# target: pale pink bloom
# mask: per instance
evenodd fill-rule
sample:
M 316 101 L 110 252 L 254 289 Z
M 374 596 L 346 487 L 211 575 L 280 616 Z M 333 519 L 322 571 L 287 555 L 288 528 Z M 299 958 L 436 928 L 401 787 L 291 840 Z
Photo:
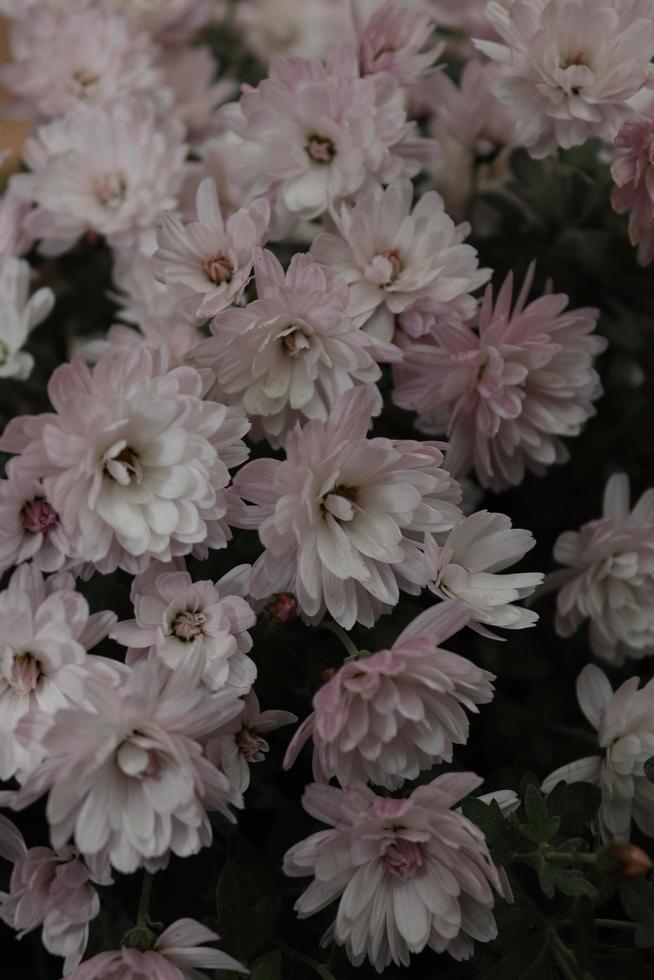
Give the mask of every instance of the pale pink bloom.
M 90 231 L 102 236 L 113 246 L 125 246 L 136 243 L 159 218 L 162 212 L 173 208 L 181 185 L 187 148 L 183 141 L 183 124 L 172 116 L 164 122 L 156 118 L 153 108 L 145 99 L 118 103 L 110 107 L 80 106 L 63 117 L 41 127 L 24 144 L 23 159 L 31 172 L 13 175 L 10 188 L 37 205 L 25 220 L 25 228 L 40 242 L 43 254 L 56 255 L 70 248 L 80 236 Z
M 116 618 L 112 612 L 89 613 L 87 600 L 75 590 L 73 575 L 62 573 L 45 578 L 32 564 L 24 564 L 14 572 L 6 589 L 0 593 L 0 635 L 3 639 L 0 660 L 0 779 L 7 779 L 18 772 L 22 776 L 39 761 L 39 746 L 25 748 L 16 738 L 15 731 L 19 720 L 35 709 L 52 715 L 61 708 L 78 704 L 85 694 L 87 651 L 107 635 Z
M 20 102 L 20 109 L 42 121 L 62 116 L 80 104 L 110 105 L 133 95 L 149 96 L 161 101 L 163 77 L 155 65 L 156 47 L 146 32 L 138 30 L 125 18 L 102 3 L 91 4 L 86 0 L 70 0 L 66 5 L 41 4 L 37 15 L 27 7 L 23 16 L 13 21 L 10 31 L 10 50 L 12 58 L 2 69 L 1 79 Z
M 494 303 L 491 285 L 487 289 L 479 313 L 476 330 L 451 317 L 444 317 L 433 327 L 433 335 L 417 343 L 406 342 L 394 398 L 398 406 L 419 411 L 418 429 L 429 434 L 447 431 L 449 438 L 448 467 L 455 476 L 464 476 L 472 467 L 480 484 L 495 491 L 521 483 L 526 469 L 542 475 L 550 464 L 567 461 L 568 452 L 560 438 L 576 436 L 594 412 L 593 402 L 601 395 L 601 385 L 593 365 L 596 356 L 605 349 L 606 341 L 594 333 L 599 311 L 592 309 L 567 310 L 568 295 L 547 293 L 527 303 L 534 276 L 533 264 L 513 305 L 513 275 L 508 275 Z
M 211 326 L 213 337 L 194 349 L 193 362 L 214 371 L 216 382 L 213 392 L 216 398 L 239 407 L 252 421 L 254 439 L 266 438 L 274 448 L 280 446 L 296 423 L 316 419 L 324 422 L 337 399 L 356 384 L 377 381 L 382 376 L 377 360 L 397 360 L 400 356 L 398 349 L 390 344 L 377 343 L 354 324 L 348 311 L 348 287 L 332 270 L 315 262 L 310 255 L 295 253 L 286 274 L 272 252 L 258 250 L 255 254 L 257 300 L 244 307 L 226 310 L 217 316 Z
M 11 928 L 17 931 L 19 939 L 37 927 L 42 926 L 41 939 L 46 950 L 53 955 L 64 957 L 64 974 L 70 973 L 79 963 L 87 946 L 89 931 L 89 922 L 97 916 L 100 910 L 99 896 L 91 883 L 110 884 L 112 879 L 105 874 L 98 879 L 80 859 L 71 847 L 65 846 L 57 852 L 45 847 L 30 848 L 16 861 L 12 874 L 8 894 L 0 892 L 0 918 Z
M 552 773 L 543 783 L 543 792 L 549 792 L 560 782 L 572 783 L 581 781 L 594 783 L 601 788 L 600 827 L 604 839 L 630 840 L 631 818 L 646 836 L 654 836 L 654 786 L 644 772 L 644 765 L 654 754 L 654 679 L 639 690 L 639 677 L 628 678 L 614 693 L 605 673 L 596 666 L 587 665 L 577 679 L 577 698 L 583 714 L 598 734 L 598 743 L 601 754 L 584 758 L 564 766 Z
M 439 26 L 448 28 L 476 36 L 485 37 L 489 36 L 497 37 L 486 17 L 486 9 L 488 0 L 466 0 L 462 4 L 461 0 L 426 0 L 426 5 Z M 510 7 L 512 0 L 499 0 L 506 7 Z
M 159 61 L 164 75 L 165 83 L 170 89 L 174 98 L 173 110 L 186 126 L 189 142 L 196 143 L 211 136 L 217 127 L 216 109 L 236 93 L 237 85 L 233 79 L 225 78 L 215 81 L 219 65 L 208 46 L 203 46 L 165 48 Z
M 530 531 L 512 527 L 510 518 L 504 515 L 483 510 L 463 518 L 450 533 L 441 546 L 430 536 L 426 540 L 425 555 L 431 579 L 428 589 L 441 598 L 457 599 L 467 607 L 471 617 L 471 627 L 484 635 L 497 638 L 486 626 L 514 629 L 522 629 L 537 625 L 538 614 L 513 604 L 530 595 L 543 580 L 543 573 L 527 573 L 497 574 L 519 561 L 537 543 Z
M 211 178 L 205 178 L 198 187 L 196 198 L 196 220 L 185 225 L 177 214 L 169 213 L 163 215 L 157 235 L 158 248 L 153 257 L 153 270 L 156 277 L 167 286 L 169 294 L 176 297 L 179 309 L 190 318 L 205 322 L 240 300 L 250 280 L 255 248 L 264 243 L 270 218 L 270 206 L 266 200 L 261 199 L 231 215 L 224 221 L 215 183 Z
M 349 0 L 276 0 L 271 4 L 270 0 L 240 0 L 236 6 L 234 23 L 248 46 L 264 64 L 268 64 L 275 55 L 322 59 L 326 56 L 331 46 L 342 41 L 352 32 L 352 24 L 347 7 Z
M 434 153 L 431 142 L 414 137 L 415 124 L 407 120 L 402 89 L 394 78 L 387 74 L 361 79 L 355 48 L 340 46 L 332 50 L 325 66 L 319 61 L 275 58 L 270 66 L 270 77 L 254 89 L 245 89 L 238 104 L 223 109 L 226 125 L 244 139 L 242 171 L 254 185 L 275 195 L 275 213 L 281 230 L 291 228 L 298 220 L 318 217 L 329 207 L 358 192 L 371 177 L 386 182 L 400 176 L 413 176 L 419 171 L 423 156 Z
M 7 468 L 8 479 L 0 480 L 0 571 L 5 572 L 9 567 L 31 560 L 36 568 L 45 572 L 58 572 L 73 555 L 73 548 L 61 525 L 58 514 L 46 498 L 42 481 L 21 475 L 11 460 Z
M 413 85 L 426 75 L 443 52 L 445 46 L 443 41 L 435 41 L 434 32 L 436 24 L 428 9 L 403 6 L 393 0 L 386 0 L 369 18 L 365 23 L 358 23 L 359 57 L 363 76 L 386 72 L 395 76 L 402 85 Z M 354 9 L 356 15 L 358 9 L 355 2 Z
M 556 629 L 560 636 L 571 636 L 587 618 L 590 622 L 589 636 L 592 651 L 610 664 L 621 665 L 627 657 L 639 658 L 654 653 L 654 499 L 654 489 L 647 490 L 631 509 L 629 481 L 625 474 L 614 474 L 607 483 L 604 495 L 603 516 L 584 525 L 579 532 L 568 531 L 560 535 L 554 547 L 554 559 L 569 568 L 552 574 L 549 581 L 558 587 Z
M 440 644 L 467 624 L 470 614 L 462 603 L 448 602 L 429 609 L 416 618 L 400 635 L 390 649 L 360 656 L 345 663 L 313 698 L 314 711 L 302 724 L 291 742 L 283 766 L 289 769 L 306 741 L 313 739 L 313 777 L 326 783 L 335 776 L 342 787 L 354 782 L 368 782 L 394 789 L 440 762 L 452 760 L 453 744 L 464 745 L 468 737 L 468 721 L 464 709 L 477 712 L 476 705 L 490 702 L 493 696 L 492 675 L 462 657 L 440 648 Z
M 344 945 L 350 961 L 358 967 L 367 957 L 380 974 L 391 963 L 408 966 L 411 953 L 419 953 L 427 946 L 439 953 L 445 951 L 458 961 L 472 956 L 474 940 L 486 942 L 496 938 L 497 930 L 492 911 L 495 891 L 511 901 L 510 891 L 491 860 L 482 831 L 451 807 L 483 782 L 472 773 L 449 773 L 415 789 L 407 799 L 380 797 L 362 783 L 354 784 L 345 790 L 318 784 L 308 786 L 302 802 L 308 813 L 330 827 L 291 847 L 284 859 L 285 874 L 295 877 L 316 876 L 295 906 L 300 918 L 308 917 L 338 900 L 337 917 L 322 941 Z
M 154 948 L 143 952 L 123 945 L 120 950 L 103 952 L 82 963 L 66 980 L 188 980 L 204 980 L 206 974 L 198 972 L 198 968 L 245 973 L 245 968 L 231 957 L 219 950 L 201 944 L 218 940 L 219 936 L 200 923 L 190 919 L 179 919 L 154 939 Z
M 244 700 L 242 713 L 224 726 L 207 744 L 207 757 L 224 772 L 232 784 L 243 794 L 249 788 L 251 776 L 250 765 L 264 761 L 270 747 L 264 736 L 277 729 L 296 722 L 298 717 L 289 712 L 281 710 L 268 710 L 261 712 L 259 702 L 255 692 L 252 689 Z
M 489 21 L 505 43 L 476 39 L 476 48 L 503 66 L 503 76 L 494 89 L 498 98 L 517 111 L 517 141 L 526 146 L 534 157 L 545 157 L 560 147 L 567 148 L 584 143 L 591 135 L 613 140 L 629 111 L 628 101 L 654 82 L 654 69 L 650 63 L 654 53 L 654 5 L 651 0 L 516 0 L 509 8 L 494 0 L 486 8 Z
M 204 663 L 203 682 L 213 692 L 227 685 L 244 692 L 250 688 L 256 679 L 256 665 L 246 654 L 252 649 L 252 640 L 247 630 L 256 624 L 256 615 L 246 600 L 250 566 L 241 565 L 233 569 L 214 584 L 211 580 L 194 582 L 185 568 L 183 559 L 177 559 L 169 564 L 153 563 L 147 571 L 137 576 L 132 583 L 131 596 L 136 618 L 119 623 L 112 628 L 111 636 L 120 643 L 133 648 L 127 662 L 132 662 L 152 649 L 170 669 L 174 670 L 190 659 L 201 657 Z
M 229 469 L 245 461 L 249 452 L 240 438 L 250 429 L 245 417 L 234 408 L 203 400 L 206 385 L 198 372 L 189 366 L 168 370 L 164 351 L 140 346 L 130 351 L 107 351 L 91 371 L 79 358 L 56 369 L 47 388 L 55 413 L 15 418 L 9 423 L 0 442 L 4 450 L 23 454 L 16 466 L 23 475 L 42 478 L 45 491 L 78 555 L 105 573 L 121 567 L 133 573 L 143 572 L 153 558 L 162 561 L 200 549 L 224 547 L 231 536 L 227 522 Z
M 317 623 L 327 612 L 347 630 L 357 621 L 370 627 L 378 616 L 398 604 L 400 590 L 416 596 L 429 581 L 423 553 L 425 534 L 450 530 L 459 519 L 460 488 L 443 468 L 442 444 L 366 437 L 372 414 L 380 409 L 380 396 L 373 386 L 360 386 L 350 390 L 336 402 L 326 422 L 312 421 L 291 431 L 285 443 L 286 460 L 257 459 L 240 470 L 234 481 L 236 492 L 256 505 L 242 526 L 257 527 L 265 550 L 254 565 L 250 589 L 253 598 L 268 598 L 272 593 L 289 592 L 296 596 L 301 616 L 308 622 Z
M 10 257 L 23 255 L 29 248 L 32 243 L 31 237 L 24 228 L 24 221 L 31 208 L 30 202 L 24 200 L 11 190 L 7 190 L 0 198 L 0 265 L 4 263 Z
M 349 310 L 356 325 L 365 327 L 366 331 L 387 342 L 393 338 L 398 316 L 401 324 L 405 315 L 410 320 L 413 307 L 422 303 L 435 313 L 454 308 L 467 318 L 474 314 L 476 302 L 470 294 L 489 279 L 491 270 L 479 269 L 477 251 L 463 241 L 471 229 L 467 223 L 457 226 L 445 212 L 442 199 L 436 192 L 427 192 L 412 209 L 413 186 L 408 179 L 396 180 L 387 189 L 376 186 L 360 197 L 352 209 L 344 204 L 336 218 L 340 234 L 319 234 L 311 249 L 316 260 L 333 267 L 350 286 Z
M 32 271 L 27 261 L 13 256 L 6 259 L 0 266 L 0 379 L 14 377 L 20 380 L 26 380 L 31 373 L 34 363 L 33 355 L 21 350 L 28 338 L 31 331 L 47 317 L 54 306 L 55 298 L 51 289 L 43 286 L 30 297 L 30 290 Z
M 177 45 L 189 40 L 202 28 L 214 21 L 218 22 L 223 18 L 225 11 L 225 0 L 102 0 L 155 35 L 157 40 L 165 44 Z
M 625 122 L 616 139 L 616 154 L 610 169 L 615 185 L 611 199 L 612 206 L 620 215 L 629 212 L 629 237 L 632 245 L 638 246 L 638 261 L 642 266 L 654 261 L 654 119 L 631 118 Z
M 42 761 L 25 782 L 11 805 L 18 810 L 49 792 L 47 814 L 53 847 L 61 848 L 71 837 L 83 857 L 104 856 L 120 872 L 129 873 L 142 865 L 160 867 L 170 852 L 185 858 L 211 843 L 212 833 L 206 810 L 220 811 L 229 821 L 234 819 L 227 805 L 241 806 L 241 796 L 206 758 L 200 742 L 241 711 L 241 703 L 231 687 L 213 694 L 200 682 L 204 668 L 202 657 L 190 658 L 172 673 L 153 656 L 128 668 L 119 690 L 96 688 L 86 708 L 61 708 L 47 726 L 41 726 Z M 27 719 L 19 734 L 28 738 L 36 721 Z

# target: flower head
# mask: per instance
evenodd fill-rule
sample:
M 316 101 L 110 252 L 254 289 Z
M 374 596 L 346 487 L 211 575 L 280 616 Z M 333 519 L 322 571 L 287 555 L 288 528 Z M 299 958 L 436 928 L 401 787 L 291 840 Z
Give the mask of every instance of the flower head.
M 559 635 L 568 636 L 575 632 L 585 619 L 590 619 L 590 642 L 594 653 L 609 663 L 620 664 L 629 656 L 638 658 L 654 652 L 654 624 L 651 613 L 654 596 L 654 490 L 647 490 L 631 510 L 629 484 L 626 474 L 614 474 L 607 483 L 604 495 L 603 518 L 586 523 L 579 532 L 564 532 L 555 543 L 554 558 L 569 568 L 554 573 L 551 581 L 559 585 L 556 626 Z
M 200 658 L 189 659 L 172 673 L 154 657 L 140 661 L 127 671 L 119 691 L 97 688 L 85 709 L 65 708 L 57 712 L 42 734 L 43 759 L 18 792 L 12 806 L 22 808 L 49 791 L 47 813 L 53 846 L 60 849 L 72 836 L 80 853 L 85 856 L 105 855 L 117 870 L 128 873 L 145 864 L 160 866 L 171 852 L 185 857 L 211 842 L 211 829 L 206 810 L 217 810 L 233 821 L 227 804 L 241 805 L 240 795 L 204 756 L 201 741 L 241 711 L 241 704 L 233 687 L 214 693 L 199 683 L 205 666 Z
M 137 618 L 116 624 L 112 631 L 112 638 L 131 648 L 131 662 L 152 648 L 170 670 L 174 670 L 190 658 L 201 657 L 205 662 L 203 681 L 210 690 L 217 691 L 227 685 L 246 692 L 256 680 L 256 666 L 246 654 L 252 648 L 252 640 L 247 630 L 256 623 L 256 614 L 245 600 L 250 568 L 246 565 L 238 566 L 217 582 L 205 581 L 193 582 L 181 558 L 167 565 L 156 562 L 146 571 L 133 580 L 131 594 Z
M 218 315 L 212 324 L 212 338 L 198 346 L 192 355 L 195 362 L 214 371 L 216 376 L 215 395 L 228 403 L 237 405 L 252 419 L 254 438 L 264 437 L 275 447 L 281 445 L 295 424 L 310 419 L 325 421 L 338 398 L 358 382 L 377 381 L 382 374 L 377 361 L 399 358 L 399 350 L 388 344 L 376 343 L 353 323 L 347 308 L 348 292 L 346 284 L 331 270 L 313 261 L 309 255 L 296 253 L 286 274 L 272 252 L 257 251 L 255 261 L 258 300 L 242 308 L 233 308 Z
M 54 305 L 54 294 L 49 288 L 45 287 L 38 290 L 30 297 L 31 268 L 25 260 L 10 256 L 0 266 L 0 379 L 12 377 L 22 380 L 28 378 L 32 370 L 34 362 L 32 355 L 21 350 L 32 329 L 46 319 Z
M 181 309 L 196 320 L 205 321 L 238 302 L 241 298 L 249 281 L 256 247 L 262 244 L 267 231 L 270 209 L 268 202 L 261 199 L 231 215 L 225 223 L 222 215 L 215 184 L 210 178 L 205 178 L 199 186 L 196 197 L 197 220 L 185 226 L 177 215 L 170 213 L 163 215 L 157 238 L 159 246 L 153 257 L 153 269 L 155 274 L 178 299 Z
M 8 479 L 0 480 L 0 570 L 4 571 L 10 567 L 31 560 L 36 568 L 45 572 L 58 572 L 73 555 L 72 545 L 63 529 L 57 512 L 48 500 L 41 480 L 23 476 L 11 461 L 7 466 Z
M 518 561 L 537 543 L 530 531 L 512 528 L 510 519 L 504 515 L 480 511 L 461 519 L 440 547 L 431 536 L 426 541 L 425 554 L 431 576 L 430 591 L 442 598 L 456 599 L 465 604 L 471 615 L 473 628 L 489 636 L 489 631 L 480 624 L 511 629 L 520 629 L 536 625 L 539 616 L 532 611 L 513 604 L 531 594 L 544 578 L 542 573 L 497 574 Z
M 239 0 L 235 13 L 235 25 L 242 34 L 248 46 L 264 64 L 268 64 L 275 55 L 320 58 L 325 57 L 331 45 L 339 43 L 351 28 L 351 24 L 346 5 L 332 0 L 276 0 L 273 7 L 268 0 Z
M 419 81 L 440 56 L 444 48 L 444 41 L 434 42 L 435 21 L 428 10 L 403 7 L 394 0 L 386 0 L 359 29 L 359 57 L 363 76 L 386 72 L 393 75 L 404 85 L 412 85 Z
M 610 169 L 615 185 L 611 199 L 613 208 L 620 214 L 629 213 L 629 235 L 632 245 L 638 246 L 638 262 L 643 265 L 649 264 L 654 258 L 654 119 L 631 118 L 624 123 L 616 139 L 616 154 Z
M 230 535 L 227 525 L 229 467 L 236 466 L 248 456 L 241 438 L 250 426 L 236 409 L 203 400 L 204 381 L 192 367 L 181 367 L 168 371 L 164 351 L 141 347 L 128 351 L 111 349 L 100 358 L 92 373 L 80 359 L 61 366 L 51 376 L 48 390 L 55 412 L 11 420 L 1 440 L 4 449 L 22 454 L 16 470 L 42 478 L 47 496 L 81 560 L 93 562 L 104 573 L 120 566 L 134 573 L 144 570 L 152 559 L 166 561 L 195 549 L 224 547 Z
M 284 762 L 286 768 L 293 764 L 302 745 L 312 737 L 314 778 L 326 781 L 336 776 L 341 786 L 367 781 L 393 789 L 441 761 L 451 761 L 453 744 L 465 744 L 468 736 L 468 723 L 464 710 L 477 711 L 476 705 L 492 700 L 492 675 L 459 656 L 440 648 L 440 644 L 468 622 L 469 613 L 462 604 L 450 602 L 436 606 L 417 617 L 390 648 L 346 662 L 316 694 L 313 703 L 314 710 L 294 736 Z
M 407 799 L 381 798 L 360 782 L 344 790 L 317 784 L 309 786 L 302 801 L 307 812 L 330 827 L 293 846 L 284 858 L 284 871 L 292 877 L 316 876 L 294 907 L 303 919 L 338 901 L 337 917 L 324 939 L 345 946 L 350 961 L 359 966 L 367 957 L 379 973 L 392 962 L 408 966 L 411 953 L 418 953 L 428 946 L 438 952 L 448 951 L 456 960 L 467 959 L 473 952 L 473 939 L 486 943 L 498 934 L 492 912 L 495 890 L 509 900 L 511 896 L 490 857 L 482 832 L 459 812 L 451 809 L 459 800 L 482 783 L 473 773 L 450 773 L 414 790 Z
M 350 286 L 349 310 L 355 323 L 382 340 L 389 341 L 394 337 L 396 317 L 411 316 L 412 307 L 429 301 L 433 312 L 455 309 L 467 318 L 474 314 L 476 302 L 470 294 L 489 279 L 490 271 L 478 268 L 477 250 L 463 242 L 470 229 L 467 224 L 456 226 L 444 210 L 442 198 L 435 192 L 425 193 L 412 210 L 413 187 L 408 179 L 394 181 L 388 188 L 374 187 L 358 199 L 354 207 L 342 206 L 338 219 L 339 235 L 324 233 L 315 238 L 311 253 L 319 261 L 334 268 Z
M 494 303 L 490 285 L 480 308 L 477 330 L 463 324 L 455 317 L 443 317 L 434 328 L 432 336 L 416 343 L 406 342 L 394 397 L 398 405 L 421 412 L 417 427 L 428 433 L 449 432 L 448 466 L 455 475 L 463 476 L 473 467 L 481 485 L 496 491 L 521 482 L 526 469 L 542 474 L 550 464 L 565 461 L 569 456 L 560 436 L 576 436 L 594 412 L 593 403 L 601 393 L 600 381 L 593 367 L 595 356 L 605 349 L 606 341 L 593 333 L 599 312 L 593 309 L 566 310 L 568 298 L 565 294 L 546 294 L 527 304 L 534 273 L 532 264 L 519 296 L 512 306 L 513 275 L 507 277 Z
M 594 783 L 601 788 L 600 828 L 605 839 L 629 840 L 632 818 L 645 835 L 654 835 L 654 786 L 644 773 L 644 765 L 654 754 L 654 680 L 639 690 L 639 677 L 627 679 L 614 693 L 605 674 L 595 665 L 587 665 L 577 679 L 577 697 L 582 711 L 589 722 L 598 731 L 598 742 L 601 753 L 566 765 L 549 775 L 543 783 L 543 790 L 548 793 L 561 781 L 571 783 L 582 781 Z
M 312 421 L 290 433 L 285 444 L 286 460 L 258 459 L 238 472 L 234 486 L 241 496 L 257 505 L 244 519 L 245 525 L 258 528 L 265 551 L 252 568 L 251 596 L 263 599 L 285 590 L 296 595 L 300 612 L 308 622 L 318 622 L 327 610 L 347 630 L 357 621 L 370 626 L 382 612 L 398 603 L 400 589 L 415 595 L 428 583 L 423 551 L 425 533 L 450 530 L 459 519 L 460 488 L 442 468 L 443 456 L 438 444 L 365 437 L 373 412 L 379 409 L 379 394 L 371 386 L 358 386 L 337 400 L 326 422 Z
M 628 101 L 645 87 L 652 87 L 654 71 L 650 63 L 654 54 L 654 8 L 650 0 L 517 0 L 509 7 L 495 0 L 487 5 L 487 16 L 504 43 L 478 40 L 474 43 L 486 55 L 502 64 L 504 75 L 494 90 L 499 98 L 517 110 L 517 140 L 528 147 L 534 157 L 544 157 L 559 147 L 568 148 L 583 143 L 591 135 L 612 140 L 629 110 Z
M 218 127 L 216 108 L 233 96 L 236 86 L 234 80 L 229 78 L 215 80 L 218 68 L 216 59 L 207 45 L 182 47 L 176 46 L 163 52 L 158 64 L 163 70 L 166 85 L 172 90 L 175 111 L 186 127 L 189 141 L 194 144 L 211 136 Z
M 122 102 L 110 107 L 80 106 L 63 117 L 41 127 L 25 143 L 24 159 L 31 172 L 13 175 L 10 186 L 21 196 L 37 204 L 25 221 L 26 229 L 41 242 L 41 250 L 47 254 L 58 254 L 71 247 L 80 236 L 89 231 L 102 236 L 113 246 L 134 244 L 157 221 L 161 213 L 174 207 L 183 176 L 183 163 L 188 149 L 183 142 L 183 127 L 179 120 L 158 121 L 150 104 L 139 100 Z

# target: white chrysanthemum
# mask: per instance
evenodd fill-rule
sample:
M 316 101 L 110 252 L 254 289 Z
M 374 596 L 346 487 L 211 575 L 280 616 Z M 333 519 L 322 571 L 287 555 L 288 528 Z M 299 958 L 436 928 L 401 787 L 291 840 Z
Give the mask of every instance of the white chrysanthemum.
M 517 140 L 528 147 L 534 157 L 543 157 L 560 147 L 567 148 L 580 144 L 592 135 L 607 139 L 613 139 L 629 110 L 628 101 L 645 87 L 651 87 L 654 82 L 654 69 L 650 63 L 654 54 L 654 0 L 515 0 L 511 7 L 493 0 L 487 6 L 488 19 L 505 43 L 478 40 L 474 43 L 484 54 L 504 65 L 503 77 L 494 89 L 498 97 L 517 111 Z
M 577 679 L 577 697 L 582 711 L 589 722 L 598 731 L 598 742 L 603 754 L 584 758 L 564 766 L 549 775 L 543 783 L 543 790 L 548 793 L 560 782 L 590 782 L 600 786 L 602 793 L 600 825 L 604 839 L 629 840 L 632 818 L 645 835 L 654 836 L 654 786 L 644 773 L 644 765 L 654 754 L 654 679 L 639 690 L 639 677 L 627 679 L 614 693 L 605 674 L 595 665 L 587 665 Z
M 125 246 L 136 242 L 159 218 L 162 212 L 174 208 L 184 174 L 183 169 L 187 148 L 183 142 L 184 128 L 180 121 L 174 118 L 159 122 L 149 102 L 132 101 L 105 108 L 81 106 L 62 118 L 43 126 L 24 144 L 24 159 L 31 172 L 14 175 L 10 185 L 17 193 L 37 204 L 25 221 L 27 230 L 41 241 L 41 252 L 57 255 L 70 247 L 83 234 L 90 231 L 105 237 L 112 246 Z
M 60 366 L 51 376 L 48 391 L 56 412 L 15 418 L 10 422 L 0 442 L 6 451 L 23 453 L 16 467 L 23 473 L 43 478 L 45 492 L 78 556 L 106 573 L 121 567 L 134 573 L 144 571 L 152 559 L 166 561 L 195 549 L 223 548 L 231 535 L 227 525 L 229 469 L 243 462 L 249 453 L 241 439 L 250 426 L 239 410 L 202 399 L 206 389 L 201 375 L 190 366 L 168 370 L 164 351 L 143 347 L 130 350 L 109 351 L 99 360 L 92 373 L 80 359 Z
M 23 380 L 30 376 L 34 363 L 32 355 L 21 350 L 32 329 L 43 321 L 49 314 L 54 304 L 54 294 L 47 286 L 38 290 L 30 297 L 31 268 L 26 260 L 10 257 L 0 267 L 0 378 L 14 377 Z
M 458 599 L 468 607 L 472 616 L 471 627 L 485 635 L 495 636 L 479 624 L 510 629 L 521 629 L 536 625 L 538 614 L 513 604 L 531 594 L 544 578 L 542 573 L 497 574 L 522 559 L 536 543 L 530 531 L 512 527 L 510 518 L 502 514 L 480 511 L 463 518 L 440 547 L 430 535 L 426 540 L 425 555 L 431 577 L 430 590 L 442 598 Z
M 595 654 L 610 663 L 622 664 L 627 656 L 638 658 L 654 652 L 654 489 L 647 490 L 630 510 L 629 478 L 624 474 L 614 474 L 607 483 L 604 496 L 603 518 L 586 523 L 578 532 L 566 532 L 559 536 L 554 549 L 554 559 L 570 568 L 552 574 L 548 582 L 561 587 L 557 599 L 556 629 L 560 636 L 571 636 L 586 618 L 590 620 L 590 643 Z

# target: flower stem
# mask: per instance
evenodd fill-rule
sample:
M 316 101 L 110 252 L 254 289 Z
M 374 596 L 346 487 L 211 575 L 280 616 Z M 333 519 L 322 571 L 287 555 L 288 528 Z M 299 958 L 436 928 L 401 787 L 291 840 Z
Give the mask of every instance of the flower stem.
M 596 918 L 594 921 L 597 928 L 601 928 L 617 930 L 634 931 L 638 930 L 638 924 L 633 922 L 611 919 Z M 574 920 L 560 920 L 560 926 L 567 927 L 574 927 Z
M 332 632 L 341 642 L 348 653 L 348 658 L 353 660 L 358 659 L 360 652 L 344 629 L 334 622 L 323 622 L 317 629 Z
M 137 915 L 137 926 L 147 928 L 149 920 L 149 912 L 152 893 L 153 879 L 154 875 L 146 870 L 144 874 Z
M 584 864 L 594 865 L 597 859 L 597 855 L 593 853 L 577 852 L 578 851 L 570 852 L 543 851 L 543 856 L 549 861 L 553 863 L 559 863 L 564 864 L 572 862 Z

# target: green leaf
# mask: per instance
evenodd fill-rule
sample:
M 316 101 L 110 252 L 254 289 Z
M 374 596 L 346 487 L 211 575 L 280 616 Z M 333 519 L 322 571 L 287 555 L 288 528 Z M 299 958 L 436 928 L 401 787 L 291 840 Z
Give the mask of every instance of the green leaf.
M 528 786 L 525 796 L 525 806 L 528 822 L 520 825 L 521 832 L 531 840 L 537 843 L 545 843 L 550 841 L 556 833 L 560 824 L 560 817 L 548 815 L 548 806 L 543 796 L 537 787 L 532 784 Z
M 636 947 L 644 948 L 654 946 L 654 882 L 641 879 L 636 881 L 622 883 L 619 890 L 622 903 L 627 915 L 640 926 L 635 936 Z
M 280 980 L 282 967 L 282 957 L 279 951 L 273 950 L 264 955 L 253 964 L 250 976 L 251 980 Z
M 580 895 L 576 903 L 573 920 L 576 958 L 582 971 L 588 970 L 592 967 L 595 954 L 595 931 L 594 910 L 590 897 L 586 895 Z
M 651 756 L 644 764 L 644 774 L 651 783 L 654 783 L 654 756 Z
M 574 869 L 566 869 L 555 867 L 553 869 L 553 882 L 555 889 L 563 894 L 570 896 L 583 896 L 594 897 L 597 893 L 597 889 L 591 882 L 586 879 L 581 871 Z
M 511 828 L 495 800 L 488 804 L 474 798 L 470 798 L 463 801 L 461 808 L 465 816 L 478 827 L 484 834 L 495 863 L 502 865 L 510 863 L 514 855 Z
M 568 784 L 560 782 L 548 796 L 547 803 L 549 812 L 556 814 L 560 817 L 560 833 L 568 838 L 583 837 L 587 835 L 589 825 L 596 816 L 599 809 L 601 794 L 599 787 L 583 782 Z

